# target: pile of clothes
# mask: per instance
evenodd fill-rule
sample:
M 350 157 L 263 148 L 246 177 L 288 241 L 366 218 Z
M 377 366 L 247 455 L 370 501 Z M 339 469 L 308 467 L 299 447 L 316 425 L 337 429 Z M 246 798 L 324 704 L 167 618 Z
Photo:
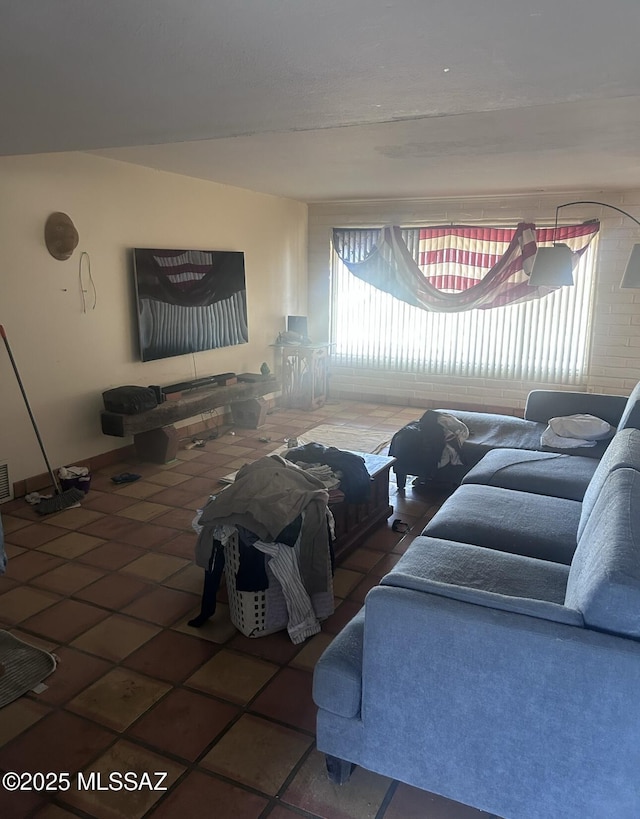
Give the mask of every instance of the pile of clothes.
M 333 613 L 334 606 L 332 585 L 333 557 L 331 543 L 333 535 L 333 519 L 328 506 L 328 492 L 320 480 L 282 457 L 272 454 L 239 469 L 234 483 L 209 500 L 196 522 L 199 532 L 196 548 L 196 563 L 205 569 L 205 584 L 201 614 L 189 623 L 198 628 L 215 612 L 215 601 L 224 564 L 224 546 L 232 534 L 238 534 L 240 547 L 240 565 L 235 579 L 236 589 L 243 591 L 259 591 L 268 588 L 265 560 L 281 585 L 287 604 L 289 619 L 287 628 L 293 643 L 300 643 L 320 630 L 320 621 Z

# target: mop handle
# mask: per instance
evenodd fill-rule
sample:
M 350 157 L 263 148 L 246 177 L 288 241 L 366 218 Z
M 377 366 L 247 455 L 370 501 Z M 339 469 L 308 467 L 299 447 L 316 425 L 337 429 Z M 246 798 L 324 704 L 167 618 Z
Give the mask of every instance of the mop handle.
M 4 327 L 0 323 L 0 335 L 3 340 L 16 378 L 29 416 L 50 477 L 57 493 L 58 494 L 62 493 L 60 487 L 51 467 L 32 411 L 9 343 Z

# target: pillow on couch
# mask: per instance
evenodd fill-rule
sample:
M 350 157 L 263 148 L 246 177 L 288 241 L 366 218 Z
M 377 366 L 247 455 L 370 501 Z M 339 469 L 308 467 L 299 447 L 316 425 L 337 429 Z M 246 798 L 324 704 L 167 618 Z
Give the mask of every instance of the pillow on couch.
M 573 448 L 585 446 L 595 446 L 597 441 L 610 438 L 616 430 L 608 422 L 589 414 L 574 414 L 574 415 L 554 417 L 549 420 L 548 426 L 542 434 L 540 443 L 544 446 L 558 448 Z

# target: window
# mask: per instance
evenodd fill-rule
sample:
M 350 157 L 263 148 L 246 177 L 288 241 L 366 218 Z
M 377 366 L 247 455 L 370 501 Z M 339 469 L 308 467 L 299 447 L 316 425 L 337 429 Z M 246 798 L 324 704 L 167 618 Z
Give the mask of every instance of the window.
M 589 352 L 589 331 L 593 274 L 597 238 L 593 238 L 582 254 L 574 274 L 575 286 L 560 288 L 540 299 L 491 309 L 454 313 L 434 313 L 411 306 L 375 288 L 352 275 L 333 249 L 331 253 L 331 340 L 334 344 L 332 355 L 335 364 L 351 367 L 391 369 L 398 371 L 579 384 L 585 375 Z M 402 235 L 415 261 L 421 266 L 430 250 L 420 238 L 420 228 L 402 229 Z M 346 230 L 347 240 L 364 256 L 375 244 L 379 229 Z M 454 277 L 458 274 L 455 260 L 440 257 L 439 276 Z M 550 245 L 550 230 L 539 230 L 538 245 Z M 475 252 L 473 247 L 466 247 L 469 253 Z M 572 240 L 561 240 L 572 246 Z

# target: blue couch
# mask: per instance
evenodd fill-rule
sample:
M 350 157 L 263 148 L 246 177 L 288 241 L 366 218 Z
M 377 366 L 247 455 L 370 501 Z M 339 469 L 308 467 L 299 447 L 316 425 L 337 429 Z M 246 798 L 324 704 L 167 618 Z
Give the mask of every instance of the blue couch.
M 326 754 L 329 773 L 336 783 L 346 780 L 353 763 L 508 819 L 637 819 L 640 815 L 640 452 L 640 431 L 630 429 L 618 432 L 588 484 L 582 501 L 477 484 L 459 487 L 390 573 L 367 596 L 364 608 L 331 643 L 317 663 L 314 675 L 314 699 L 318 706 L 317 747 Z M 456 529 L 456 521 L 471 501 L 455 502 L 456 495 L 480 488 L 495 494 L 474 499 L 475 525 Z M 507 503 L 509 515 L 499 512 Z
M 399 458 L 393 468 L 400 488 L 404 487 L 407 475 L 437 479 L 458 485 L 468 472 L 489 453 L 493 453 L 495 471 L 501 475 L 507 465 L 519 464 L 522 451 L 538 452 L 544 455 L 561 456 L 553 466 L 546 465 L 545 471 L 562 469 L 567 458 L 580 457 L 584 462 L 583 471 L 588 482 L 595 467 L 590 461 L 597 461 L 607 448 L 608 441 L 602 441 L 591 447 L 572 449 L 568 455 L 566 450 L 555 450 L 542 447 L 541 436 L 552 417 L 565 416 L 580 413 L 593 415 L 606 421 L 618 430 L 628 427 L 640 428 L 640 383 L 638 383 L 629 397 L 555 390 L 534 390 L 528 394 L 523 418 L 500 414 L 463 411 L 449 408 L 436 410 L 454 415 L 468 427 L 470 433 L 461 450 L 462 466 L 448 465 L 428 475 L 423 475 L 420 451 L 414 449 L 415 455 Z M 526 466 L 521 470 L 512 470 L 512 475 L 521 473 L 527 478 L 530 468 Z M 393 454 L 394 441 L 392 441 L 389 454 Z M 408 427 L 414 427 L 419 421 L 413 421 Z

